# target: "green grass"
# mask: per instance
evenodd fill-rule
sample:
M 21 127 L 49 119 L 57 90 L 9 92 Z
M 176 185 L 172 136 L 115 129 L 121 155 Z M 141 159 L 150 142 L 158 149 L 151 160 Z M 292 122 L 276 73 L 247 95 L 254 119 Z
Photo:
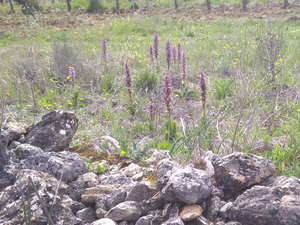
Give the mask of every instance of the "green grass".
M 0 39 L 0 80 L 1 96 L 11 103 L 6 106 L 6 113 L 16 121 L 33 122 L 37 115 L 41 115 L 55 109 L 73 110 L 81 122 L 73 144 L 108 134 L 122 143 L 124 153 L 136 159 L 143 160 L 144 147 L 153 148 L 168 149 L 178 161 L 185 162 L 193 158 L 193 154 L 202 154 L 208 149 L 220 154 L 227 154 L 234 151 L 250 152 L 270 158 L 278 168 L 278 174 L 299 176 L 299 142 L 298 138 L 300 134 L 298 92 L 300 84 L 298 77 L 299 72 L 298 63 L 300 54 L 299 45 L 300 35 L 298 22 L 285 19 L 236 18 L 238 19 L 218 18 L 210 20 L 188 20 L 182 12 L 172 17 L 163 17 L 155 15 L 143 18 L 139 16 L 121 17 L 110 16 L 109 10 L 114 7 L 114 2 L 103 1 L 106 19 L 93 28 L 87 23 L 68 29 L 54 28 L 35 30 L 33 34 L 26 30 L 19 32 L 9 30 Z M 181 42 L 181 48 L 187 51 L 188 75 L 187 89 L 195 94 L 191 97 L 173 96 L 173 109 L 171 115 L 176 130 L 170 140 L 165 124 L 168 119 L 165 107 L 161 100 L 162 80 L 167 71 L 172 77 L 173 89 L 182 92 L 181 65 L 173 64 L 168 72 L 165 61 L 165 43 L 168 38 L 173 46 Z M 132 96 L 133 103 L 129 103 L 129 98 L 124 82 L 124 61 L 128 61 L 133 80 L 134 92 Z M 203 109 L 199 92 L 198 76 L 201 70 L 206 70 L 207 94 L 208 101 Z M 153 44 L 153 38 L 156 33 L 159 37 L 159 59 L 152 62 L 149 55 L 149 44 Z M 88 1 L 72 1 L 72 7 L 78 11 L 88 9 Z M 103 62 L 101 40 L 106 37 L 108 49 L 108 62 Z M 74 67 L 76 72 L 75 84 L 71 86 L 68 76 L 68 66 Z M 159 6 L 173 7 L 173 1 L 148 1 Z M 66 4 L 59 2 L 51 5 L 53 9 L 66 11 Z M 157 110 L 152 116 L 147 113 L 148 104 L 151 100 Z M 273 55 L 266 50 L 266 46 L 281 47 Z M 195 1 L 178 2 L 182 8 L 183 4 L 197 6 Z M 270 61 L 274 62 L 275 68 L 272 77 L 269 66 Z M 121 7 L 129 8 L 131 3 L 126 1 L 121 1 Z M 0 12 L 5 12 L 9 9 L 6 5 L 0 7 Z M 239 4 L 239 1 L 229 1 L 228 5 Z M 143 139 L 148 139 L 141 147 L 138 143 Z M 215 1 L 213 6 L 221 5 L 222 1 Z M 99 14 L 91 14 L 89 18 L 93 18 Z M 143 6 L 146 2 L 141 1 L 137 3 Z M 48 20 L 41 15 L 40 21 Z M 4 14 L 3 19 L 8 19 L 8 15 Z

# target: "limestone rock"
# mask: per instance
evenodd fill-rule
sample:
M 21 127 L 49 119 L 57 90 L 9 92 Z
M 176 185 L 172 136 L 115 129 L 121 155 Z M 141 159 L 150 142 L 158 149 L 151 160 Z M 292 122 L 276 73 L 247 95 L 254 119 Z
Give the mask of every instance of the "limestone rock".
M 86 208 L 85 208 L 81 210 L 77 211 L 76 216 L 77 217 L 81 219 L 86 223 L 91 223 L 98 219 L 97 217 L 94 209 L 90 207 Z
M 96 210 L 96 214 L 97 218 L 100 218 L 98 219 L 104 218 L 104 217 L 107 212 L 108 211 L 101 209 L 103 208 L 99 208 Z
M 229 217 L 228 213 L 228 209 L 231 207 L 232 203 L 233 202 L 228 202 L 222 206 L 219 210 L 219 212 L 218 212 L 220 216 L 224 219 L 227 219 Z
M 16 149 L 13 150 L 18 160 L 26 159 L 29 156 L 33 156 L 38 153 L 42 153 L 44 151 L 40 148 L 29 144 L 19 144 Z
M 270 187 L 261 186 L 257 185 L 246 191 L 237 198 L 228 209 L 230 219 L 242 223 L 243 225 L 264 224 L 269 224 L 284 225 L 289 224 L 293 225 L 299 224 L 300 213 L 299 209 L 300 201 L 300 179 L 294 177 L 290 177 L 282 181 L 276 185 L 274 184 Z
M 125 185 L 133 184 L 133 183 L 132 179 L 126 177 L 122 175 L 116 174 L 117 175 L 112 175 L 108 176 L 105 180 L 103 180 L 101 184 L 104 185 L 112 185 L 116 184 L 123 185 L 127 184 Z
M 187 205 L 189 206 L 185 206 L 181 212 L 179 216 L 180 216 L 183 221 L 189 221 L 194 219 L 200 216 L 201 216 L 202 212 L 203 212 L 203 208 L 201 206 L 197 205 Z
M 23 133 L 23 135 L 27 133 L 28 127 L 29 126 L 23 123 L 6 123 L 3 128 L 3 129 L 7 131 L 9 135 L 8 144 L 10 145 L 13 141 L 17 141 L 20 137 Z
M 202 201 L 206 199 L 210 195 L 213 188 L 213 184 L 211 179 L 205 171 L 196 169 L 192 167 L 188 166 L 183 169 L 178 170 L 172 173 L 168 181 L 167 185 L 161 190 L 162 196 L 172 201 L 177 198 L 181 201 L 185 202 L 187 204 L 194 204 Z
M 13 185 L 6 188 L 0 192 L 0 221 L 5 221 L 9 224 L 24 224 L 24 216 L 22 202 L 26 201 L 28 189 L 28 182 L 31 187 L 31 211 L 33 216 L 32 219 L 32 224 L 46 224 L 47 220 L 46 214 L 37 195 L 36 194 L 28 177 L 31 177 L 35 187 L 46 205 L 47 208 L 50 209 L 55 199 L 55 206 L 52 212 L 52 217 L 54 224 L 61 224 L 68 225 L 66 224 L 83 225 L 82 220 L 75 217 L 67 202 L 72 201 L 68 196 L 64 194 L 68 186 L 64 182 L 60 182 L 55 178 L 46 173 L 39 171 L 24 169 L 18 173 L 16 181 Z
M 149 211 L 158 210 L 162 209 L 164 205 L 164 199 L 161 197 L 157 197 L 159 198 L 153 198 L 148 200 L 144 200 L 141 202 L 142 214 L 142 215 L 146 215 Z
M 77 129 L 78 125 L 78 120 L 73 112 L 61 111 L 56 110 L 49 113 L 43 116 L 42 120 L 38 123 L 30 130 L 26 136 L 26 143 L 39 147 L 46 152 L 56 151 L 61 151 L 68 148 L 71 141 Z
M 86 188 L 83 192 L 81 197 L 81 201 L 84 203 L 95 203 L 95 202 L 97 195 L 102 194 L 109 194 L 114 188 L 115 190 L 117 186 L 111 185 L 97 185 L 96 187 Z
M 126 201 L 133 201 L 142 202 L 144 200 L 148 200 L 151 196 L 155 194 L 156 190 L 144 184 L 138 184 L 134 186 L 133 187 L 129 192 L 125 200 Z
M 76 153 L 65 151 L 60 152 L 49 152 L 37 153 L 36 155 L 27 157 L 26 159 L 20 161 L 19 165 L 20 169 L 32 169 L 44 172 L 54 176 L 59 180 L 63 173 L 62 181 L 69 183 L 77 179 L 81 175 L 85 173 L 87 169 L 86 165 L 82 158 Z
M 144 172 L 140 172 L 138 173 L 133 176 L 132 175 L 132 180 L 135 181 L 141 181 L 144 177 Z
M 165 150 L 154 150 L 152 155 L 151 156 L 151 157 L 146 160 L 145 161 L 145 165 L 150 166 L 156 167 L 159 162 L 163 159 L 167 157 L 167 151 Z
M 200 216 L 193 220 L 186 222 L 186 225 L 217 225 L 213 223 L 201 215 L 202 216 Z
M 165 176 L 170 176 L 175 168 L 179 167 L 179 165 L 177 165 L 177 163 L 169 159 L 163 159 L 158 165 L 156 171 L 157 174 L 157 178 L 160 179 Z
M 118 224 L 113 221 L 113 220 L 106 218 L 101 219 L 97 220 L 90 224 L 93 225 L 116 225 Z
M 124 168 L 120 171 L 122 175 L 126 176 L 127 177 L 132 177 L 140 172 L 141 172 L 141 167 L 139 165 L 132 163 L 128 165 L 128 166 Z
M 108 208 L 109 209 L 113 208 L 114 207 L 124 201 L 127 195 L 127 191 L 121 188 L 122 189 L 116 189 L 114 190 L 107 196 L 106 205 Z
M 16 176 L 18 172 L 17 164 L 12 163 L 10 163 L 3 167 L 3 169 L 0 169 L 0 190 L 1 192 L 4 188 L 14 184 L 15 180 L 16 180 Z
M 135 224 L 136 225 L 150 225 L 151 222 L 154 217 L 155 216 L 150 214 L 139 218 Z
M 214 222 L 218 216 L 218 212 L 221 206 L 220 199 L 218 196 L 214 196 L 211 198 L 210 199 L 208 203 L 207 214 L 207 219 L 209 219 L 209 220 Z
M 7 131 L 1 130 L 0 141 L 0 171 L 6 164 L 8 159 L 7 154 L 7 150 L 9 135 Z
M 160 225 L 184 225 L 183 221 L 182 220 L 178 215 L 177 217 L 171 218 Z
M 114 220 L 115 221 L 123 221 L 121 220 L 133 221 L 138 220 L 142 213 L 142 210 L 140 204 L 137 202 L 131 201 L 127 201 L 122 203 L 121 203 L 109 210 L 105 216 L 105 218 L 109 218 Z
M 270 176 L 275 173 L 276 169 L 275 165 L 262 157 L 257 156 L 252 154 L 236 152 L 227 156 L 216 158 L 212 163 L 214 167 L 215 173 L 215 179 L 219 187 L 224 190 L 231 190 L 237 192 L 241 191 L 246 188 L 254 184 L 258 184 L 266 178 Z

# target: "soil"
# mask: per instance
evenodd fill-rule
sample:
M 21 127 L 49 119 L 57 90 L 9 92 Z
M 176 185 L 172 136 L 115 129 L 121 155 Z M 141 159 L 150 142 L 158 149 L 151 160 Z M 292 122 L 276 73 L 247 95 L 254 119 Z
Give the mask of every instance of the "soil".
M 32 16 L 29 20 L 28 24 L 25 16 L 20 10 L 13 13 L 7 12 L 8 16 L 4 19 L 0 19 L 0 35 L 6 32 L 28 35 L 34 34 L 42 29 L 56 28 L 64 30 L 74 29 L 81 26 L 97 27 L 102 25 L 113 19 L 124 17 L 125 18 L 135 18 L 140 19 L 155 16 L 161 16 L 172 19 L 194 21 L 219 20 L 224 18 L 228 19 L 245 18 L 251 18 L 257 20 L 267 19 L 300 20 L 300 17 L 296 16 L 300 13 L 300 2 L 296 3 L 292 3 L 287 9 L 282 9 L 282 3 L 258 4 L 249 5 L 246 12 L 242 11 L 241 6 L 228 6 L 223 4 L 218 7 L 212 7 L 211 11 L 207 10 L 205 5 L 195 5 L 184 7 L 179 7 L 179 9 L 175 10 L 171 8 L 166 8 L 155 6 L 140 9 L 134 11 L 130 9 L 121 9 L 114 13 L 107 11 L 103 13 L 86 13 L 86 11 L 82 9 L 77 9 L 70 12 L 56 9 L 51 7 L 37 14 L 38 22 L 33 21 Z

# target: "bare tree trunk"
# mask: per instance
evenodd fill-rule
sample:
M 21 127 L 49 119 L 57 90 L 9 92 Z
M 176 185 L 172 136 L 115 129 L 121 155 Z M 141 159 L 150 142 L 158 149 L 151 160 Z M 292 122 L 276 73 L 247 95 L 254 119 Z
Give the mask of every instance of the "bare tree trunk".
M 10 0 L 9 1 L 12 13 L 13 11 L 14 13 L 13 4 L 12 6 L 12 1 Z
M 285 9 L 289 6 L 289 4 L 288 0 L 284 0 L 284 3 L 282 8 Z
M 242 7 L 243 11 L 246 11 L 247 9 L 247 0 L 242 0 Z
M 67 2 L 68 8 L 69 13 L 71 10 L 70 0 L 66 0 Z
M 206 0 L 207 10 L 211 11 L 211 4 L 210 0 Z
M 119 4 L 119 0 L 116 0 L 116 7 L 118 11 L 120 7 Z
M 174 0 L 175 5 L 175 9 L 179 8 L 178 7 L 178 3 L 177 0 Z

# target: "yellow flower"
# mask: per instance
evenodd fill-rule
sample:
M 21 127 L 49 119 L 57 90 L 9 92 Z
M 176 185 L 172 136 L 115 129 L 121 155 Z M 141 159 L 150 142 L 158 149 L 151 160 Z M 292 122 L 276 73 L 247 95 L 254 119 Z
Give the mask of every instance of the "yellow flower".
M 213 106 L 210 108 L 214 109 L 216 107 Z
M 80 98 L 80 100 L 83 100 L 83 98 Z
M 37 90 L 38 93 L 40 90 Z
M 125 151 L 121 151 L 121 153 L 123 156 L 126 152 Z
M 53 79 L 50 79 L 48 80 L 53 81 Z
M 69 105 L 73 105 L 73 103 L 72 102 L 68 102 Z
M 53 93 L 55 91 L 52 90 L 49 92 Z
M 70 78 L 70 76 L 67 76 L 68 81 Z
M 77 86 L 78 89 L 80 89 L 80 86 Z
M 300 109 L 297 109 L 298 112 L 300 112 Z
M 58 108 L 62 108 L 62 106 L 58 106 Z
M 64 86 L 67 86 L 65 83 Z
M 267 127 L 262 127 L 263 130 L 267 129 L 265 128 Z
M 103 98 L 103 100 L 106 100 L 106 98 Z
M 32 107 L 32 105 L 28 105 L 28 107 Z
M 104 78 L 103 74 L 101 77 Z

